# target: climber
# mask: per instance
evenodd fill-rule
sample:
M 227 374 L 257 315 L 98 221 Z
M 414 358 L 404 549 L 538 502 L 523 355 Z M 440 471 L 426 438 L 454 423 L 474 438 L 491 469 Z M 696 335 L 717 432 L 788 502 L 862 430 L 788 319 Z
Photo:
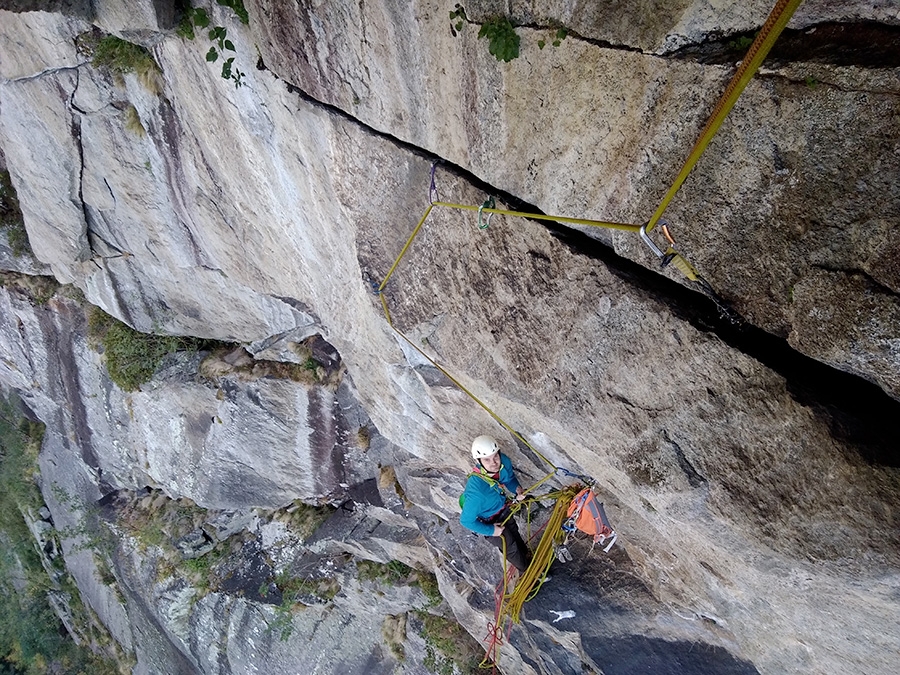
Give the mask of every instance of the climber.
M 514 519 L 510 516 L 510 503 L 525 499 L 524 491 L 514 474 L 511 462 L 508 457 L 500 452 L 498 442 L 490 436 L 478 436 L 472 443 L 471 454 L 478 464 L 468 476 L 463 496 L 460 501 L 462 508 L 460 519 L 461 524 L 471 530 L 486 537 L 502 551 L 505 542 L 507 561 L 523 573 L 531 562 L 532 554 L 523 540 Z

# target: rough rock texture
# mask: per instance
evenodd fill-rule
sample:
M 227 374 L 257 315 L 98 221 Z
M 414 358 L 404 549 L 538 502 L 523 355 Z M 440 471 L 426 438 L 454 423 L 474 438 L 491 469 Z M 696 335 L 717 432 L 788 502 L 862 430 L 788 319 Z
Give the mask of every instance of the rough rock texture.
M 52 272 L 50 266 L 44 264 L 34 258 L 26 253 L 23 255 L 16 255 L 10 246 L 5 232 L 0 231 L 0 270 L 17 272 L 32 275 L 48 275 Z
M 671 39 L 682 34 L 676 24 L 697 25 L 712 18 L 707 3 L 665 3 L 666 11 L 649 11 L 640 4 L 624 9 L 598 2 L 578 6 L 584 13 L 610 11 L 619 18 L 612 22 L 581 16 L 586 25 L 556 48 L 539 48 L 538 41 L 549 40 L 553 21 L 570 27 L 569 10 L 539 10 L 547 28 L 521 29 L 521 56 L 507 65 L 496 62 L 476 36 L 479 25 L 468 25 L 454 38 L 440 2 L 384 3 L 354 5 L 260 3 L 258 20 L 252 22 L 265 64 L 281 77 L 368 124 L 470 170 L 487 183 L 549 213 L 640 224 L 650 216 L 687 155 L 734 68 L 652 57 L 633 50 L 598 46 L 592 39 L 647 49 L 629 30 L 655 42 L 656 27 L 628 20 L 630 11 L 652 18 Z M 685 252 L 719 292 L 753 323 L 782 336 L 816 329 L 812 316 L 794 310 L 791 288 L 818 280 L 820 270 L 866 275 L 888 292 L 879 297 L 878 315 L 897 312 L 900 197 L 895 177 L 899 170 L 898 70 L 810 63 L 785 63 L 752 81 L 703 158 L 666 213 Z M 865 366 L 845 346 L 850 333 L 836 333 L 829 363 L 877 382 L 895 397 L 900 396 L 896 347 Z M 799 27 L 848 16 L 900 23 L 897 9 L 808 2 L 795 19 Z M 762 21 L 769 3 L 719 3 L 714 12 L 718 33 L 740 32 Z M 633 234 L 612 235 L 617 252 L 652 267 L 655 259 Z M 493 2 L 466 6 L 469 18 L 506 11 Z M 849 280 L 835 290 L 859 303 L 858 285 Z M 897 324 L 883 323 L 874 329 L 897 339 Z M 607 34 L 622 22 L 631 27 L 615 40 Z M 710 29 L 686 30 L 694 39 Z M 817 358 L 817 352 L 798 345 L 800 350 Z
M 196 360 L 176 357 L 142 390 L 128 395 L 112 385 L 84 335 L 82 306 L 61 295 L 38 307 L 19 291 L 0 291 L 0 381 L 17 390 L 49 428 L 42 464 L 48 504 L 61 523 L 80 518 L 49 486 L 58 482 L 87 505 L 118 488 L 160 487 L 169 495 L 224 509 L 277 508 L 297 498 L 343 500 L 354 485 L 379 476 L 382 505 L 369 503 L 363 520 L 320 541 L 318 555 L 345 553 L 432 566 L 454 615 L 480 640 L 491 617 L 497 553 L 456 523 L 468 441 L 476 433 L 496 433 L 528 484 L 546 475 L 546 463 L 511 441 L 493 420 L 390 329 L 371 284 L 382 279 L 426 207 L 432 155 L 456 165 L 436 171 L 438 194 L 447 201 L 479 205 L 488 191 L 556 213 L 629 222 L 646 221 L 691 145 L 732 68 L 658 56 L 695 39 L 751 31 L 766 15 L 763 3 L 672 3 L 652 26 L 535 2 L 519 12 L 536 26 L 522 29 L 522 56 L 507 65 L 493 60 L 473 23 L 453 37 L 444 4 L 248 2 L 249 28 L 217 4 L 209 8 L 215 24 L 226 26 L 245 85 L 237 88 L 203 59 L 209 44 L 151 31 L 167 22 L 151 2 L 141 4 L 133 25 L 121 25 L 121 3 L 98 3 L 98 24 L 150 46 L 162 72 L 156 83 L 94 69 L 74 43 L 89 21 L 43 12 L 0 13 L 0 138 L 37 258 L 93 302 L 138 329 L 239 341 L 260 358 L 294 361 L 289 344 L 316 333 L 334 347 L 347 373 L 335 387 L 222 374 L 201 378 Z M 609 560 L 584 551 L 529 608 L 517 638 L 500 655 L 504 672 L 687 672 L 848 672 L 893 673 L 898 669 L 899 482 L 895 440 L 876 424 L 868 437 L 844 426 L 843 412 L 711 330 L 667 280 L 574 236 L 556 236 L 539 223 L 495 217 L 487 232 L 475 228 L 475 213 L 435 208 L 384 293 L 396 326 L 435 357 L 553 463 L 595 477 L 621 538 Z M 899 398 L 897 235 L 900 119 L 898 69 L 785 62 L 753 81 L 668 212 L 684 250 L 723 296 L 751 321 L 819 360 L 867 378 Z M 289 641 L 260 666 L 252 651 L 270 609 L 226 594 L 207 596 L 190 611 L 183 588 L 158 592 L 121 566 L 122 600 L 97 580 L 86 552 L 66 551 L 90 603 L 123 645 L 138 652 L 139 671 L 272 672 L 293 659 L 311 672 L 332 672 L 338 661 L 314 665 L 309 646 Z M 809 2 L 795 20 L 798 27 L 851 18 L 898 24 L 892 6 Z M 621 255 L 651 267 L 654 261 L 633 236 L 591 232 Z M 316 608 L 304 633 L 330 639 L 336 618 Z M 555 20 L 574 28 L 558 48 L 537 46 Z M 359 639 L 349 669 L 365 666 L 373 642 Z M 354 439 L 360 426 L 378 430 L 368 452 Z M 472 21 L 504 8 L 486 3 L 466 8 Z M 569 610 L 582 618 L 553 625 L 550 610 Z M 897 405 L 877 399 L 890 416 Z
M 338 377 L 335 384 L 306 384 L 288 379 L 259 378 L 245 372 L 225 370 L 209 379 L 200 376 L 197 367 L 204 354 L 178 359 L 163 367 L 155 381 L 136 392 L 124 393 L 110 381 L 101 364 L 100 355 L 86 344 L 84 309 L 77 303 L 59 295 L 38 309 L 22 291 L 2 289 L 0 303 L 7 321 L 2 324 L 3 383 L 22 391 L 30 408 L 50 426 L 49 435 L 60 435 L 59 442 L 90 468 L 101 491 L 161 484 L 174 496 L 184 496 L 207 508 L 277 508 L 295 500 L 339 499 L 346 487 L 371 473 L 356 434 L 369 422 L 354 397 L 351 383 Z

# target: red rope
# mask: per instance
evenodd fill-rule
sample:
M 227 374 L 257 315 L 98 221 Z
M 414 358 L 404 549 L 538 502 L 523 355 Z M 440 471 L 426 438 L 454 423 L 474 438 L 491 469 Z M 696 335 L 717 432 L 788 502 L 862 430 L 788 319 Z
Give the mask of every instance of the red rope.
M 506 571 L 505 578 L 499 582 L 495 589 L 495 613 L 493 622 L 489 622 L 487 627 L 488 632 L 484 639 L 487 643 L 485 657 L 481 664 L 485 665 L 489 661 L 492 666 L 492 673 L 496 673 L 497 653 L 498 647 L 503 644 L 505 632 L 500 624 L 500 614 L 503 602 L 503 590 L 511 581 L 517 570 L 512 565 Z M 509 629 L 511 629 L 511 623 L 509 620 L 507 623 Z

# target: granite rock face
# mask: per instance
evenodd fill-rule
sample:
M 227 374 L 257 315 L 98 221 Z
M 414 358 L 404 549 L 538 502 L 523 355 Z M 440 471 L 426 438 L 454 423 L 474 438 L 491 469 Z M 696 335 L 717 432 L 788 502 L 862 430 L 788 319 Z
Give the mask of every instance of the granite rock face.
M 206 508 L 277 508 L 296 500 L 339 500 L 349 484 L 357 482 L 370 473 L 357 434 L 369 421 L 354 397 L 352 384 L 339 372 L 328 382 L 305 382 L 255 375 L 253 371 L 218 367 L 216 360 L 205 353 L 176 356 L 162 366 L 156 380 L 135 392 L 124 392 L 110 381 L 98 354 L 86 340 L 85 311 L 77 302 L 58 294 L 43 307 L 36 307 L 22 289 L 0 290 L 5 322 L 2 327 L 3 383 L 23 393 L 24 400 L 68 452 L 85 464 L 102 492 L 162 485 L 172 496 L 187 497 Z
M 652 57 L 643 52 L 665 51 L 666 40 L 700 42 L 758 27 L 770 9 L 767 3 L 719 3 L 714 14 L 702 3 L 639 3 L 624 9 L 603 4 L 527 3 L 521 10 L 521 56 L 507 64 L 497 63 L 477 36 L 480 20 L 507 9 L 489 1 L 465 6 L 472 23 L 453 31 L 440 2 L 370 3 L 357 6 L 261 3 L 253 26 L 265 64 L 284 79 L 363 122 L 466 168 L 487 183 L 551 214 L 639 224 L 646 222 L 681 166 L 742 54 L 733 52 L 729 65 L 705 65 L 685 59 Z M 777 60 L 752 82 L 666 213 L 681 247 L 706 278 L 748 321 L 780 336 L 817 330 L 815 319 L 794 307 L 793 288 L 812 284 L 822 270 L 865 275 L 887 292 L 878 298 L 878 314 L 896 313 L 898 286 L 898 161 L 897 67 L 837 66 L 819 55 L 810 61 Z M 790 26 L 815 36 L 815 26 L 843 18 L 885 21 L 888 43 L 896 50 L 898 13 L 883 6 L 869 8 L 812 2 L 803 4 Z M 899 394 L 897 348 L 878 352 L 881 365 L 864 364 L 845 347 L 849 332 L 834 333 L 830 364 L 876 382 L 896 398 Z M 618 253 L 653 268 L 655 259 L 633 234 L 596 234 L 613 243 Z M 837 293 L 861 303 L 859 284 L 833 276 Z M 554 29 L 560 23 L 573 29 L 558 47 L 550 47 Z M 896 341 L 897 327 L 889 323 L 875 328 Z M 794 346 L 816 359 L 821 352 L 798 341 Z M 614 21 L 591 13 L 614 12 Z
M 477 206 L 490 194 L 549 213 L 634 223 L 645 222 L 674 176 L 734 68 L 674 53 L 687 45 L 753 31 L 765 19 L 765 3 L 640 3 L 613 15 L 589 3 L 531 2 L 516 8 L 522 55 L 507 64 L 497 62 L 477 34 L 481 20 L 508 8 L 487 2 L 466 6 L 468 22 L 457 32 L 441 2 L 280 3 L 248 1 L 249 26 L 215 3 L 207 7 L 214 24 L 226 27 L 244 83 L 238 88 L 205 59 L 210 41 L 177 37 L 165 3 L 144 2 L 127 17 L 120 3 L 102 2 L 89 14 L 0 10 L 0 141 L 37 260 L 99 307 L 139 330 L 240 342 L 247 351 L 201 365 L 203 355 L 177 355 L 137 392 L 122 392 L 111 382 L 86 334 L 84 307 L 70 288 L 41 304 L 18 280 L 0 291 L 0 383 L 17 391 L 48 428 L 42 462 L 46 499 L 56 522 L 75 524 L 89 505 L 118 490 L 160 489 L 169 497 L 246 515 L 298 501 L 359 504 L 352 517 L 325 525 L 303 554 L 397 560 L 434 571 L 449 609 L 477 640 L 485 636 L 499 564 L 494 550 L 457 524 L 458 496 L 468 468 L 467 445 L 477 433 L 496 434 L 527 485 L 557 465 L 594 478 L 621 539 L 609 558 L 579 545 L 577 563 L 555 574 L 500 657 L 504 673 L 673 671 L 689 662 L 696 672 L 895 672 L 898 650 L 898 473 L 894 440 L 883 423 L 832 403 L 840 372 L 825 375 L 823 392 L 793 366 L 805 355 L 876 383 L 886 395 L 866 393 L 891 415 L 900 396 L 900 309 L 897 260 L 899 65 L 836 64 L 825 59 L 772 61 L 751 84 L 667 212 L 682 251 L 750 324 L 742 338 L 717 329 L 701 298 L 657 274 L 654 258 L 632 234 L 550 230 L 540 222 L 497 216 L 481 231 L 474 212 L 435 206 L 380 297 L 374 293 L 427 207 L 431 178 L 444 201 Z M 292 661 L 327 673 L 341 657 L 329 651 L 319 670 L 308 645 L 271 642 L 272 660 L 258 663 L 255 648 L 275 611 L 263 601 L 223 592 L 196 599 L 188 587 L 150 583 L 149 557 L 122 539 L 116 570 L 123 598 L 99 583 L 89 556 L 72 545 L 65 552 L 88 601 L 124 648 L 137 653 L 138 671 L 268 672 Z M 401 667 L 371 650 L 381 619 L 353 614 L 352 594 L 294 620 L 299 633 L 325 643 L 340 633 L 356 646 L 343 669 Z M 76 38 L 95 26 L 148 47 L 160 70 L 148 78 L 96 69 Z M 790 25 L 805 35 L 830 22 L 877 21 L 888 36 L 900 21 L 888 6 L 809 2 Z M 294 346 L 318 334 L 327 371 L 312 384 L 277 376 L 265 363 L 303 364 Z M 520 446 L 417 349 L 427 353 L 542 454 Z M 397 616 L 417 602 L 401 595 L 376 602 L 369 613 Z M 571 30 L 559 46 L 539 46 L 560 23 Z M 378 479 L 378 499 L 353 497 L 363 484 Z M 415 664 L 423 662 L 424 645 L 407 643 Z M 571 622 L 552 623 L 553 611 L 575 611 Z M 53 483 L 75 496 L 74 507 L 48 487 Z M 706 660 L 691 657 L 691 643 L 702 644 Z M 778 358 L 756 345 L 778 342 Z M 247 524 L 263 540 L 271 528 Z

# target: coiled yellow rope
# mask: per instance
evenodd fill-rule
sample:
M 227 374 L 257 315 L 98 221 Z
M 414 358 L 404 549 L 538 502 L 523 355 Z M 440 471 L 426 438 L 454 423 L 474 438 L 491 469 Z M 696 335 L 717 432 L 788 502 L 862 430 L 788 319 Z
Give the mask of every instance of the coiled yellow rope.
M 583 488 L 579 484 L 562 489 L 547 496 L 555 496 L 556 500 L 553 511 L 545 526 L 540 541 L 534 551 L 531 564 L 520 576 L 512 592 L 504 595 L 497 622 L 499 625 L 506 616 L 514 623 L 519 623 L 522 606 L 536 595 L 546 578 L 547 572 L 555 557 L 555 549 L 565 539 L 565 533 L 562 529 L 562 524 L 566 520 L 568 509 L 575 495 Z

